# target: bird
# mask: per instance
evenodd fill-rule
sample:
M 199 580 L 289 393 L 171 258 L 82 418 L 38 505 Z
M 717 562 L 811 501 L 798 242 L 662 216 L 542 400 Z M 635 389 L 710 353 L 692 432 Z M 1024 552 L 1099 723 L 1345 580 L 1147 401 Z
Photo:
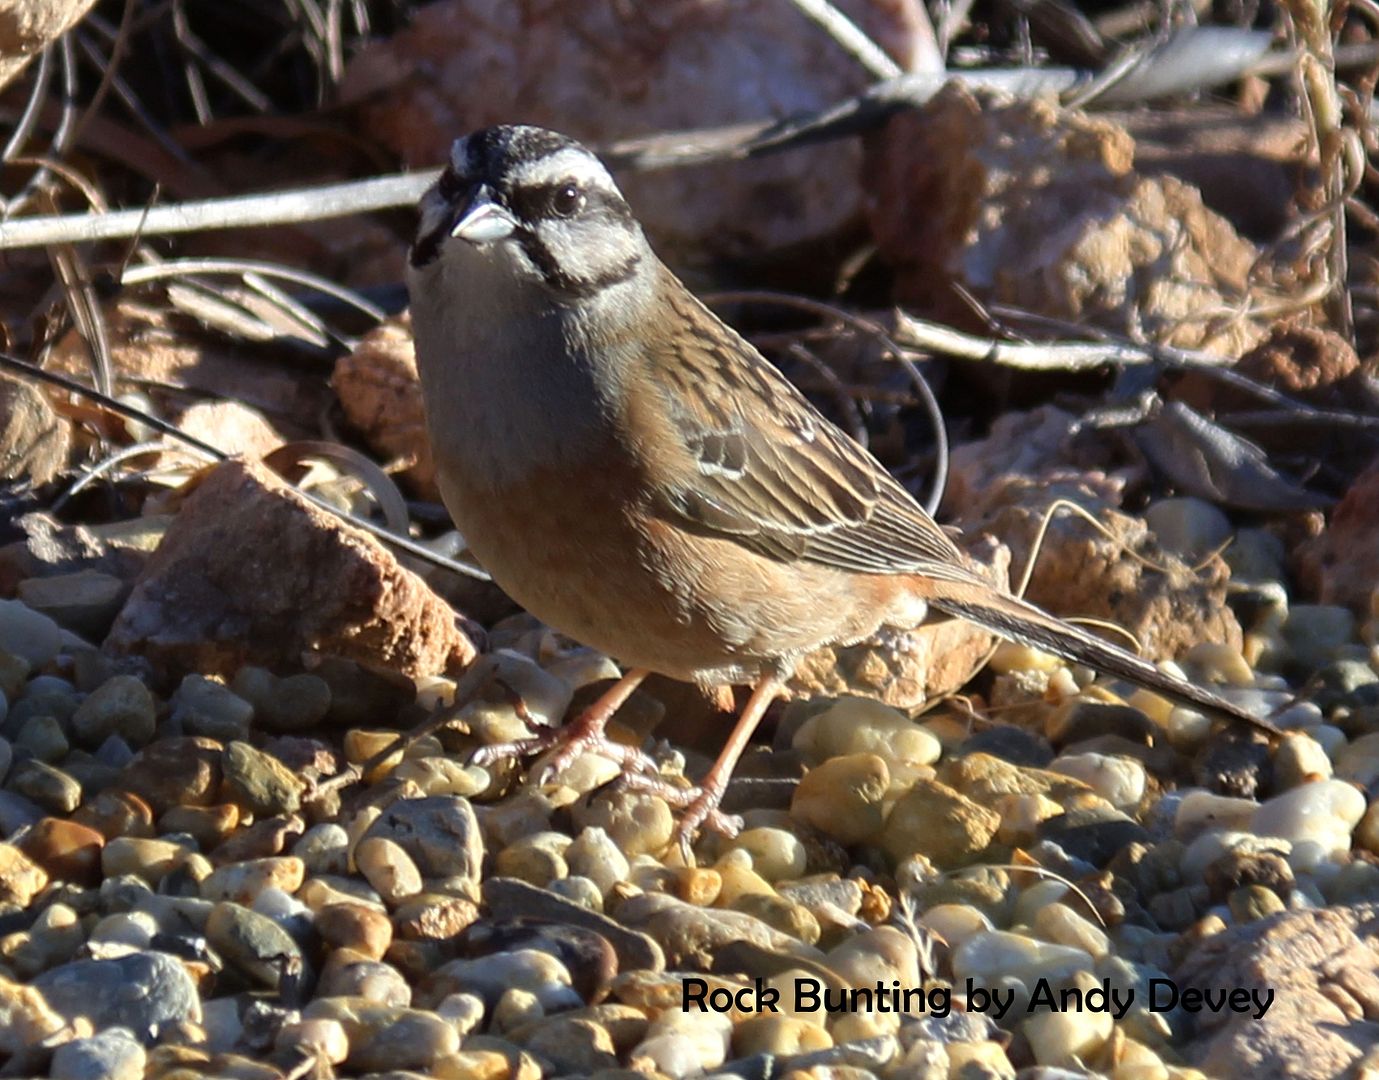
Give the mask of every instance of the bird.
M 820 647 L 858 643 L 885 628 L 911 630 L 932 613 L 963 618 L 996 634 L 1278 736 L 1278 728 L 1221 697 L 1012 594 L 972 560 L 870 453 L 821 414 L 758 350 L 706 307 L 658 257 L 609 171 L 593 152 L 566 135 L 532 125 L 496 125 L 458 139 L 438 180 L 422 195 L 407 272 L 415 350 L 440 492 L 472 555 L 513 600 L 555 630 L 613 657 L 626 673 L 564 730 L 523 740 L 521 753 L 561 745 L 561 762 L 592 746 L 626 763 L 642 758 L 605 737 L 605 724 L 651 672 L 713 688 L 746 684 L 752 690 L 720 754 L 681 807 L 678 836 L 684 848 L 704 825 L 731 833 L 735 822 L 717 809 L 738 758 L 800 659 Z

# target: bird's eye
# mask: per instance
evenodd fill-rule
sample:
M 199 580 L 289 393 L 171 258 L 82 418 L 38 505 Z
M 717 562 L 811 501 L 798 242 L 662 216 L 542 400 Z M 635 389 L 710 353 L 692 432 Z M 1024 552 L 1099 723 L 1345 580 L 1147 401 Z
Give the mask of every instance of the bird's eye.
M 564 218 L 570 217 L 584 207 L 585 199 L 584 193 L 575 182 L 567 182 L 557 187 L 551 198 L 551 210 L 557 216 Z

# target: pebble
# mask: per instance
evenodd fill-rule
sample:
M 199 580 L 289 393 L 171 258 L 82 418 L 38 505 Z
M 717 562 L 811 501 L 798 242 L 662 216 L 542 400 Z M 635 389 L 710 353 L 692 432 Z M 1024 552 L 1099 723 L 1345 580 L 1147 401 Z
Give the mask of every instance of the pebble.
M 141 746 L 150 741 L 156 731 L 157 706 L 153 696 L 143 682 L 132 676 L 116 675 L 105 682 L 81 703 L 71 717 L 72 734 L 78 742 L 89 747 L 97 746 L 111 735 L 117 735 L 133 746 Z
M 400 844 L 384 836 L 367 836 L 355 847 L 354 858 L 359 871 L 388 906 L 396 906 L 404 900 L 421 892 L 423 885 L 422 875 L 415 862 Z
M 412 1005 L 412 990 L 402 972 L 391 964 L 382 963 L 346 948 L 337 948 L 330 953 L 324 963 L 315 990 L 317 999 L 328 998 L 355 998 L 386 1006 L 407 1007 Z
M 70 746 L 61 724 L 55 717 L 44 715 L 29 717 L 15 736 L 14 747 L 32 757 L 49 764 L 60 762 L 69 752 Z
M 92 928 L 88 938 L 88 945 L 99 958 L 147 949 L 160 929 L 158 921 L 148 912 L 133 911 L 113 914 L 104 917 Z M 97 947 L 102 947 L 103 954 L 97 955 Z
M 85 1015 L 97 1030 L 121 1026 L 136 1032 L 156 1032 L 163 1026 L 194 1018 L 199 1008 L 196 986 L 182 962 L 162 952 L 143 952 L 105 960 L 76 960 L 45 972 L 33 979 L 32 986 L 42 993 L 53 1009 L 70 1019 Z
M 54 620 L 15 600 L 0 600 L 0 650 L 24 661 L 31 670 L 43 669 L 56 658 L 62 646 L 62 630 Z
M 884 800 L 891 787 L 890 771 L 884 759 L 873 753 L 844 755 L 826 760 L 806 773 L 797 786 L 791 802 L 791 816 L 844 844 L 855 844 L 869 841 L 879 833 L 884 821 Z
M 1239 829 L 1248 827 L 1260 805 L 1252 800 L 1219 795 L 1203 790 L 1191 790 L 1178 797 L 1173 827 L 1175 836 L 1188 842 L 1208 829 Z
M 615 845 L 628 856 L 659 852 L 669 844 L 674 826 L 673 814 L 664 799 L 649 793 L 614 789 L 581 799 L 572 808 L 575 827 L 579 829 L 594 827 L 603 829 Z
M 33 802 L 50 814 L 64 816 L 70 814 L 80 805 L 82 794 L 81 784 L 66 772 L 46 763 L 31 758 L 18 761 L 12 768 L 6 781 L 6 787 L 11 791 Z
M 332 694 L 329 684 L 320 676 L 310 673 L 299 673 L 275 680 L 269 691 L 258 697 L 254 702 L 259 724 L 267 730 L 277 732 L 292 732 L 309 730 L 316 727 L 324 721 L 332 706 Z
M 1273 755 L 1273 768 L 1276 786 L 1280 788 L 1292 788 L 1317 779 L 1330 779 L 1333 771 L 1332 762 L 1325 749 L 1312 735 L 1299 732 L 1289 732 L 1279 743 Z
M 324 942 L 333 947 L 346 948 L 376 960 L 383 957 L 392 941 L 393 927 L 386 914 L 364 904 L 348 902 L 340 902 L 326 905 L 316 912 L 313 926 Z
M 973 935 L 992 930 L 992 923 L 983 913 L 969 906 L 958 904 L 936 904 L 925 911 L 917 921 L 918 925 L 936 934 L 952 948 L 956 948 Z
M 1323 667 L 1337 657 L 1338 652 L 1355 639 L 1356 623 L 1355 616 L 1348 608 L 1331 605 L 1303 605 L 1292 606 L 1282 630 L 1283 637 L 1289 648 L 1293 662 L 1307 671 L 1314 671 Z
M 257 817 L 270 817 L 275 815 L 295 813 L 300 807 L 304 781 L 278 758 L 243 741 L 233 741 L 226 746 L 222 763 L 225 789 L 231 799 Z
M 546 1013 L 579 1007 L 583 1001 L 573 988 L 569 971 L 561 961 L 546 951 L 533 948 L 494 953 L 477 959 L 453 960 L 434 971 L 431 983 L 433 988 L 444 994 L 467 993 L 481 997 L 489 1008 L 493 1008 L 504 993 L 513 988 L 531 993 Z
M 612 1038 L 605 1028 L 588 1019 L 561 1017 L 537 1024 L 534 1030 L 523 1039 L 523 1045 L 530 1052 L 551 1063 L 555 1076 L 588 1075 L 602 1069 L 617 1069 L 619 1064 Z
M 588 929 L 598 934 L 611 945 L 623 970 L 660 972 L 666 966 L 663 952 L 657 942 L 650 937 L 604 915 L 585 909 L 551 893 L 514 879 L 491 877 L 484 882 L 482 892 L 488 910 L 501 911 L 508 917 L 538 919 Z
M 931 765 L 939 759 L 942 749 L 940 742 L 931 732 L 917 725 L 907 716 L 877 702 L 860 698 L 843 698 L 807 719 L 794 736 L 793 745 L 814 765 L 842 756 L 870 753 L 880 757 L 886 764 L 890 773 L 891 793 L 897 794 L 907 788 Z
M 332 1020 L 338 1022 L 347 1034 L 349 1047 L 346 1065 L 355 1071 L 429 1069 L 441 1059 L 459 1051 L 459 1037 L 454 1028 L 438 1017 L 417 1009 L 377 1004 L 360 999 L 338 998 L 317 998 L 302 1010 L 303 1021 Z
M 507 649 L 497 649 L 489 654 L 497 666 L 496 683 L 504 688 L 466 706 L 461 710 L 459 718 L 480 742 L 487 744 L 518 740 L 530 735 L 533 729 L 553 727 L 560 724 L 570 704 L 574 688 L 563 679 L 546 671 L 527 657 Z M 519 716 L 513 704 L 513 698 L 520 698 L 531 724 Z
M 1068 1009 L 1038 1010 L 1024 1021 L 1022 1030 L 1038 1063 L 1047 1066 L 1078 1065 L 1084 1060 L 1094 1058 L 1111 1036 L 1114 1022 L 1109 1010 Z M 1085 994 L 1088 990 L 1099 988 L 1101 984 L 1088 972 L 1079 972 L 1069 980 L 1068 990 L 1079 990 Z
M 343 827 L 334 822 L 324 822 L 308 828 L 292 846 L 291 854 L 301 859 L 308 873 L 313 875 L 328 874 L 344 874 L 348 871 L 349 857 L 349 835 Z
M 1092 956 L 1082 949 L 1066 945 L 1044 942 L 1008 931 L 996 930 L 972 935 L 954 951 L 952 961 L 955 979 L 973 978 L 979 985 L 990 987 L 998 985 L 1003 978 L 1010 978 L 1032 988 L 1040 977 L 1051 983 L 1079 971 L 1091 971 L 1093 966 Z
M 21 849 L 49 874 L 52 879 L 88 885 L 95 885 L 99 879 L 101 864 L 101 850 L 106 840 L 97 830 L 70 820 L 46 817 L 34 823 L 20 841 Z
M 218 868 L 201 882 L 200 893 L 203 899 L 214 901 L 227 900 L 249 907 L 267 889 L 277 889 L 289 894 L 295 893 L 301 886 L 305 878 L 305 867 L 301 860 L 292 855 L 254 859 L 247 859 Z
M 630 1068 L 644 1073 L 652 1069 L 671 1077 L 689 1077 L 716 1069 L 726 1061 L 732 1035 L 732 1022 L 727 1016 L 714 1013 L 685 1012 L 675 1010 L 664 1012 L 652 1022 L 644 1039 L 629 1053 Z
M 921 854 L 940 867 L 962 866 L 975 860 L 995 836 L 1000 820 L 996 813 L 937 780 L 918 780 L 914 787 L 896 802 L 886 820 L 879 842 L 883 849 L 896 863 L 914 854 Z
M 1110 954 L 1111 946 L 1107 933 L 1063 903 L 1048 903 L 1038 910 L 1033 921 L 1033 930 L 1046 940 L 1080 949 L 1098 960 Z
M 731 841 L 730 849 L 742 851 L 750 856 L 752 870 L 765 881 L 772 883 L 779 881 L 796 879 L 803 875 L 807 864 L 807 854 L 803 843 L 793 834 L 783 829 L 770 827 L 747 828 Z
M 544 830 L 519 839 L 498 853 L 495 859 L 495 868 L 499 874 L 519 879 L 540 887 L 548 887 L 551 883 L 569 876 L 569 867 L 564 855 L 572 843 L 569 837 L 562 833 Z
M 1143 763 L 1129 757 L 1096 753 L 1063 754 L 1050 764 L 1050 770 L 1082 781 L 1113 806 L 1122 809 L 1135 808 L 1144 796 L 1147 786 L 1147 776 Z
M 1258 835 L 1240 830 L 1215 830 L 1201 835 L 1185 848 L 1178 862 L 1184 881 L 1194 884 L 1205 880 L 1215 866 L 1228 858 L 1245 858 L 1272 855 L 1288 856 L 1292 848 L 1291 842 L 1285 839 Z
M 1322 780 L 1294 788 L 1260 805 L 1250 823 L 1251 830 L 1260 836 L 1276 836 L 1289 840 L 1294 846 L 1289 860 L 1295 870 L 1311 868 L 1324 860 L 1344 853 L 1349 849 L 1351 833 L 1366 811 L 1365 795 L 1351 785 L 1339 780 Z
M 627 880 L 630 869 L 627 858 L 613 841 L 606 829 L 596 826 L 587 826 L 582 828 L 563 854 L 569 872 L 592 881 L 602 896 L 606 897 L 618 883 Z
M 224 901 L 214 904 L 205 923 L 205 936 L 230 965 L 247 975 L 257 984 L 272 990 L 279 990 L 286 979 L 305 964 L 302 951 L 290 934 L 274 921 L 234 902 Z
M 1222 511 L 1204 500 L 1193 497 L 1173 497 L 1156 501 L 1145 510 L 1143 517 L 1163 548 L 1192 565 L 1223 546 L 1232 538 L 1234 531 L 1230 521 Z
M 229 839 L 241 820 L 240 808 L 231 802 L 208 807 L 174 806 L 159 816 L 157 826 L 160 833 L 184 833 L 193 837 L 203 850 L 212 850 Z
M 391 803 L 367 829 L 366 838 L 377 837 L 394 841 L 409 855 L 424 878 L 457 878 L 472 883 L 477 890 L 484 853 L 483 838 L 473 808 L 467 799 L 455 796 L 428 796 L 416 799 L 404 799 Z
M 344 1026 L 337 1020 L 329 1018 L 285 1022 L 278 1031 L 274 1044 L 276 1050 L 280 1053 L 294 1054 L 299 1053 L 313 1059 L 335 1065 L 340 1065 L 346 1060 L 349 1050 L 349 1038 Z
M 79 1038 L 63 1044 L 55 1050 L 48 1075 L 53 1080 L 143 1080 L 147 1056 L 144 1048 L 131 1031 L 123 1027 L 111 1027 L 85 1038 Z
M 156 815 L 174 806 L 208 806 L 220 801 L 221 763 L 224 748 L 213 739 L 188 737 L 161 739 L 139 752 L 121 772 L 120 786 L 143 799 Z
M 472 901 L 461 897 L 423 893 L 413 899 L 399 904 L 393 913 L 393 924 L 397 936 L 403 940 L 426 941 L 443 941 L 452 938 L 474 922 L 478 916 L 478 908 Z
M 779 1057 L 827 1049 L 833 1046 L 833 1040 L 826 1029 L 813 1021 L 789 1016 L 760 1015 L 748 1019 L 734 1029 L 732 1040 L 732 1052 L 740 1057 L 758 1054 L 769 1054 Z
M 1379 782 L 1379 731 L 1361 736 L 1343 747 L 1335 758 L 1335 777 L 1339 780 L 1349 781 L 1362 787 L 1369 788 Z
M 187 734 L 204 736 L 224 742 L 248 739 L 254 715 L 254 706 L 219 681 L 197 674 L 186 675 L 170 699 L 171 712 L 170 719 Z

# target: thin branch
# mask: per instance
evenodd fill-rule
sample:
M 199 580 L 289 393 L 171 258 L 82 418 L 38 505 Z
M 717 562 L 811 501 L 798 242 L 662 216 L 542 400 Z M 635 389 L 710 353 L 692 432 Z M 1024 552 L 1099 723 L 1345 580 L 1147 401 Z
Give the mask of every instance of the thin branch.
M 856 60 L 876 79 L 891 79 L 901 74 L 902 69 L 853 22 L 829 0 L 790 0 L 802 13 L 828 33 L 833 40 Z
M 55 243 L 93 241 L 144 235 L 164 235 L 226 228 L 289 224 L 412 205 L 439 174 L 439 169 L 421 173 L 394 174 L 361 181 L 275 193 L 189 202 L 147 209 L 125 210 L 97 215 L 85 214 L 15 220 L 0 223 L 0 249 L 39 246 Z
M 0 367 L 20 375 L 56 386 L 94 402 L 114 413 L 134 420 L 199 451 L 218 461 L 229 460 L 230 455 L 155 416 L 67 377 L 0 352 Z M 316 507 L 368 533 L 377 539 L 407 554 L 442 568 L 482 581 L 488 581 L 492 578 L 483 570 L 440 555 L 419 542 L 393 532 L 372 522 L 341 510 L 311 493 L 289 485 L 299 495 Z
M 768 120 L 619 141 L 602 149 L 612 167 L 642 171 L 748 158 L 872 130 L 897 110 L 920 106 L 950 81 L 1020 97 L 1069 92 L 1093 80 L 1091 74 L 1068 68 L 908 73 L 872 86 L 862 94 L 818 112 L 784 121 Z M 287 224 L 412 205 L 439 172 L 430 170 L 307 189 L 157 207 L 149 211 L 121 211 L 98 217 L 38 218 L 0 223 L 0 250 L 62 242 L 94 241 L 135 235 L 161 235 L 221 228 Z M 1159 96 L 1231 82 L 1268 50 L 1269 34 L 1207 28 L 1177 35 L 1160 49 L 1153 50 L 1101 98 L 1102 104 L 1128 104 L 1151 94 Z

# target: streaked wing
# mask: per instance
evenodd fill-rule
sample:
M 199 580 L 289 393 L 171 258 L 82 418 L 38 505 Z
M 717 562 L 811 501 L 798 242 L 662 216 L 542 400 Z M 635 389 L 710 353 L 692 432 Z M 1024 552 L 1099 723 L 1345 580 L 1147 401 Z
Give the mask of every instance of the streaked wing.
M 651 381 L 662 388 L 674 440 L 692 462 L 658 492 L 661 509 L 698 531 L 726 537 L 777 559 L 804 559 L 851 571 L 882 574 L 921 573 L 958 581 L 973 581 L 973 572 L 948 536 L 870 454 L 820 414 L 757 350 L 721 322 L 667 272 L 667 294 L 675 311 L 665 323 L 697 327 L 696 335 L 655 334 L 645 355 Z

